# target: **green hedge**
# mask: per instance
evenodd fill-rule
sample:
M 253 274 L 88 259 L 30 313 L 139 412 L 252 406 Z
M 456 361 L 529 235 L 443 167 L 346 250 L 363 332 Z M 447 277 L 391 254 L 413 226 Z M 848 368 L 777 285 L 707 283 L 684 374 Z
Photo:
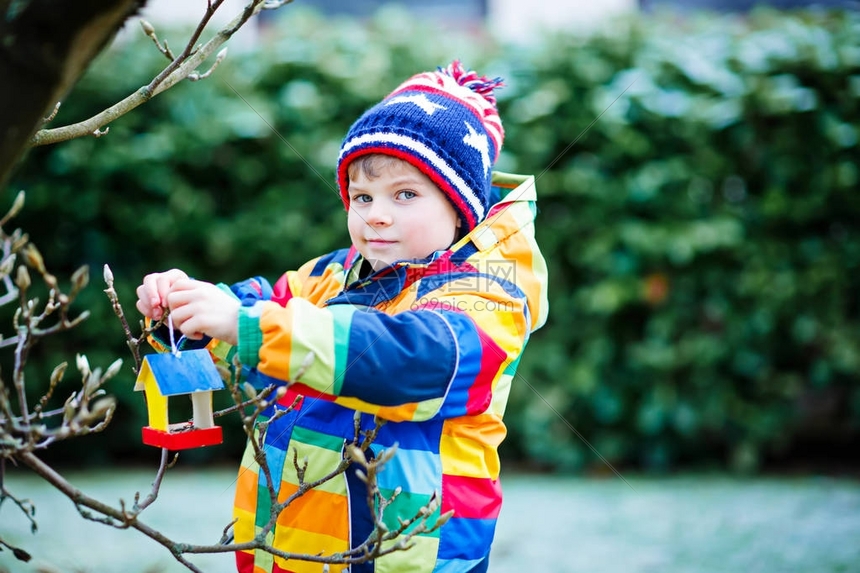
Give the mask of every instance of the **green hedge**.
M 606 470 L 605 460 L 617 466 L 659 469 L 705 463 L 747 471 L 789 455 L 804 443 L 854 439 L 860 434 L 860 350 L 858 145 L 860 118 L 860 17 L 857 13 L 757 11 L 745 19 L 712 16 L 684 20 L 644 15 L 592 36 L 543 35 L 527 45 L 498 44 L 480 36 L 445 32 L 389 10 L 368 21 L 327 19 L 290 5 L 257 50 L 231 54 L 210 79 L 179 85 L 111 125 L 110 135 L 34 149 L 11 187 L 28 191 L 28 205 L 20 220 L 58 272 L 89 263 L 95 277 L 110 263 L 126 306 L 133 313 L 134 288 L 144 273 L 179 265 L 202 279 L 230 282 L 257 273 L 275 279 L 282 271 L 347 242 L 344 213 L 333 186 L 333 168 L 341 137 L 353 119 L 407 76 L 458 57 L 482 72 L 507 78 L 499 103 L 507 134 L 499 169 L 537 174 L 540 203 L 538 237 L 551 266 L 551 320 L 530 342 L 510 401 L 505 457 L 553 468 Z M 100 59 L 62 108 L 57 124 L 81 119 L 134 90 L 162 66 L 161 55 L 143 40 L 114 48 Z M 95 314 L 79 331 L 43 348 L 30 370 L 33 384 L 58 361 L 86 351 L 95 365 L 126 354 L 122 334 L 98 284 L 80 302 Z M 127 373 L 113 388 L 123 408 L 107 434 L 60 447 L 54 455 L 95 460 L 140 454 L 139 427 L 144 424 L 143 402 Z M 236 456 L 242 442 L 236 425 L 226 448 L 201 450 L 197 456 Z M 183 35 L 167 34 L 174 45 Z

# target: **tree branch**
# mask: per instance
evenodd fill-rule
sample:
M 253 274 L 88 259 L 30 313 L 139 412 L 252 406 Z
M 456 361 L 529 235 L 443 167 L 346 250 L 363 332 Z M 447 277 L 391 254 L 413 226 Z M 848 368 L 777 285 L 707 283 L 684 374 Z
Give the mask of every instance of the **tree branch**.
M 174 558 L 195 573 L 203 573 L 195 565 L 183 557 L 184 546 L 178 544 L 157 530 L 141 522 L 136 514 L 124 512 L 88 496 L 72 485 L 61 475 L 31 452 L 20 454 L 19 459 L 41 477 L 73 502 L 83 517 L 89 518 L 87 514 L 81 510 L 82 507 L 91 509 L 102 515 L 115 520 L 111 525 L 120 529 L 131 528 L 139 531 L 165 547 L 173 554 Z M 109 523 L 102 519 L 102 523 Z
M 81 0 L 74 2 L 58 2 L 51 0 L 31 0 L 26 2 L 3 2 L 0 6 L 0 85 L 0 189 L 4 186 L 13 168 L 24 154 L 31 136 L 79 78 L 92 60 L 113 37 L 128 17 L 142 7 L 146 0 Z
M 192 77 L 199 80 L 204 74 L 193 75 L 196 69 L 228 40 L 253 16 L 263 8 L 266 0 L 251 0 L 239 14 L 199 49 L 194 50 L 194 44 L 211 17 L 212 13 L 220 7 L 223 0 L 212 3 L 183 51 L 147 85 L 142 87 L 111 107 L 86 120 L 63 127 L 39 130 L 30 141 L 31 146 L 47 145 L 89 135 L 168 89 L 184 79 Z

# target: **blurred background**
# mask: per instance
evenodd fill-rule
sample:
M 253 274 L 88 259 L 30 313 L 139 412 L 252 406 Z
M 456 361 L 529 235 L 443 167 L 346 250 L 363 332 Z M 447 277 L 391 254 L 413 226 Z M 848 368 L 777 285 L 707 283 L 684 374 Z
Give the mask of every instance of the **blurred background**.
M 93 314 L 82 326 L 33 350 L 27 383 L 45 386 L 53 366 L 85 352 L 93 365 L 106 366 L 119 356 L 131 363 L 121 328 L 97 280 L 105 263 L 113 269 L 122 303 L 134 318 L 134 289 L 147 272 L 179 267 L 200 279 L 230 283 L 257 274 L 273 279 L 319 254 L 348 244 L 344 212 L 334 189 L 334 166 L 342 137 L 351 122 L 408 76 L 458 58 L 484 75 L 505 77 L 506 87 L 496 92 L 507 135 L 497 169 L 538 176 L 538 237 L 550 271 L 550 320 L 530 339 L 508 405 L 503 475 L 511 477 L 498 539 L 512 541 L 490 571 L 515 571 L 535 546 L 549 571 L 860 571 L 860 212 L 860 2 L 614 0 L 597 3 L 550 0 L 401 1 L 300 0 L 254 20 L 229 43 L 231 53 L 208 80 L 178 85 L 110 125 L 110 135 L 33 149 L 4 194 L 8 206 L 19 188 L 27 191 L 27 206 L 17 220 L 43 252 L 49 269 L 62 278 L 87 263 L 95 280 L 78 301 Z M 147 83 L 167 62 L 132 20 L 65 101 L 53 126 L 85 119 Z M 49 449 L 45 459 L 102 478 L 105 467 L 156 467 L 158 452 L 139 440 L 146 409 L 128 366 L 109 389 L 121 402 L 109 431 Z M 230 474 L 244 446 L 238 420 L 223 418 L 225 445 L 188 452 L 182 462 L 201 475 L 223 470 L 216 489 L 229 513 Z M 143 12 L 172 47 L 182 45 L 203 3 L 157 0 Z M 668 512 L 665 540 L 684 541 L 654 558 L 647 525 L 662 511 Z M 612 555 L 631 550 L 625 562 L 570 557 L 577 540 Z M 521 515 L 570 517 L 539 538 Z M 223 14 L 232 16 L 243 4 L 235 1 Z M 10 352 L 0 362 L 9 373 Z

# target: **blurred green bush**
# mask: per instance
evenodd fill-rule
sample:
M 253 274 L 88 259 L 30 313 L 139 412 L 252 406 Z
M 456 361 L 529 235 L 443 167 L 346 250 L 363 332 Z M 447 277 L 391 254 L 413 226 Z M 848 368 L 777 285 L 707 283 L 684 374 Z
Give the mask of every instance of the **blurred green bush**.
M 551 269 L 551 321 L 531 340 L 510 400 L 505 457 L 556 469 L 606 471 L 606 464 L 660 470 L 703 463 L 747 472 L 790 456 L 803 443 L 839 444 L 860 435 L 860 267 L 858 168 L 860 125 L 860 17 L 858 13 L 757 11 L 745 18 L 705 15 L 690 19 L 642 15 L 595 35 L 546 34 L 525 45 L 498 43 L 478 34 L 447 32 L 390 9 L 369 20 L 327 19 L 292 5 L 264 33 L 259 48 L 232 53 L 209 80 L 177 86 L 110 125 L 110 134 L 33 150 L 7 193 L 25 188 L 29 202 L 19 221 L 42 249 L 50 267 L 61 276 L 86 263 L 97 278 L 104 263 L 112 267 L 126 311 L 134 318 L 134 289 L 144 273 L 179 266 L 201 279 L 230 282 L 258 273 L 273 279 L 315 255 L 346 244 L 345 215 L 335 190 L 333 169 L 341 138 L 353 119 L 411 74 L 458 58 L 483 73 L 505 76 L 508 86 L 497 93 L 508 136 L 498 169 L 537 174 L 540 207 L 538 235 Z M 86 118 L 141 86 L 164 65 L 163 57 L 144 39 L 117 45 L 100 58 L 64 104 L 56 125 Z M 29 383 L 39 385 L 56 363 L 85 351 L 93 364 L 107 365 L 116 355 L 129 357 L 119 325 L 95 279 L 79 303 L 94 315 L 83 327 L 38 349 L 30 364 Z M 138 429 L 145 424 L 143 398 L 133 394 L 129 368 L 111 390 L 122 402 L 109 432 L 56 447 L 50 455 L 80 463 L 144 457 Z M 242 438 L 236 423 L 225 447 L 200 450 L 197 457 L 237 457 Z M 167 38 L 176 46 L 186 36 L 170 31 Z

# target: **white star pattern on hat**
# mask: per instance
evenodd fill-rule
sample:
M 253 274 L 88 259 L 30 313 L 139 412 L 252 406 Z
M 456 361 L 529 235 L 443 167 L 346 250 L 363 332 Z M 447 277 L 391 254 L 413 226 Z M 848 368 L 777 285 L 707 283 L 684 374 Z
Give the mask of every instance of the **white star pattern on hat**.
M 463 142 L 477 150 L 480 153 L 485 175 L 486 176 L 491 164 L 489 153 L 489 142 L 487 136 L 483 134 L 478 134 L 472 126 L 468 122 L 464 121 L 465 124 L 469 131 L 469 133 L 463 138 Z
M 395 104 L 406 103 L 411 103 L 419 107 L 428 115 L 432 115 L 437 110 L 443 110 L 448 109 L 443 106 L 430 101 L 424 94 L 417 94 L 419 95 L 397 96 L 387 101 L 386 106 Z

